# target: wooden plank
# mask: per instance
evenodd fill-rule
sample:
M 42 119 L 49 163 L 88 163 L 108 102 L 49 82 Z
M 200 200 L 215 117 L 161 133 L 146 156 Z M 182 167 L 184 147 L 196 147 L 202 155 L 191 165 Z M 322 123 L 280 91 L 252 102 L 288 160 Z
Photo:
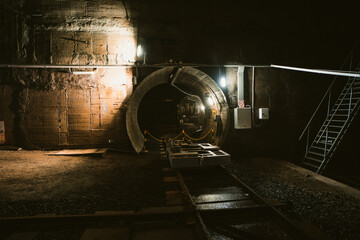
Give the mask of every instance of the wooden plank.
M 106 148 L 102 148 L 98 149 L 68 149 L 60 151 L 53 153 L 48 153 L 45 155 L 58 156 L 69 156 L 86 155 L 104 155 L 108 149 Z
M 165 182 L 178 182 L 178 181 L 177 177 L 164 177 L 163 180 Z
M 183 205 L 184 204 L 183 199 L 181 194 L 170 194 L 172 195 L 167 195 L 166 198 L 166 205 L 169 206 Z

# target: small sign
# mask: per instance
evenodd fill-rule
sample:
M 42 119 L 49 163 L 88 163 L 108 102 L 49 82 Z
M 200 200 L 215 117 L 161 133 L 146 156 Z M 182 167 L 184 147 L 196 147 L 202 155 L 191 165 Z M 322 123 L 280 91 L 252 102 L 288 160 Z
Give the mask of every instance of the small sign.
M 4 121 L 0 121 L 0 144 L 5 144 L 5 123 Z
M 239 106 L 239 108 L 245 108 L 245 104 L 244 100 L 239 100 L 238 104 Z

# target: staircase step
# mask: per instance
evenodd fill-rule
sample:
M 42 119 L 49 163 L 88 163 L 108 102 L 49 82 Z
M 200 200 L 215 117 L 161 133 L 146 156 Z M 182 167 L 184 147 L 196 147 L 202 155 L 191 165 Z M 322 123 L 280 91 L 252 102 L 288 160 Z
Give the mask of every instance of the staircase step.
M 324 152 L 324 148 L 319 147 L 315 146 L 311 146 L 310 149 L 314 149 L 319 150 L 323 152 Z M 328 152 L 328 149 L 327 150 Z
M 328 124 L 328 128 L 342 128 L 343 126 L 329 125 Z M 322 130 L 325 126 L 324 125 L 321 127 Z
M 356 88 L 356 91 L 353 87 L 352 94 L 355 95 L 360 94 L 360 88 Z M 339 98 L 345 96 L 350 96 L 351 92 L 351 91 L 347 92 L 348 93 L 345 92 L 340 94 L 339 97 Z
M 329 142 L 326 144 L 330 149 L 333 144 L 332 142 Z M 318 144 L 322 145 L 325 145 L 325 142 L 318 141 L 320 142 L 316 143 L 316 144 L 320 145 Z
M 316 153 L 317 152 L 308 151 L 307 154 L 310 154 L 322 157 L 324 157 L 324 154 Z
M 340 105 L 341 106 L 349 106 L 349 104 L 342 103 L 342 104 L 337 103 L 333 105 L 336 106 L 336 107 Z M 352 102 L 351 105 L 354 106 L 358 103 L 356 103 Z
M 335 140 L 337 138 L 328 136 L 328 140 L 329 139 Z M 325 139 L 326 138 L 325 133 L 320 137 L 323 139 Z M 316 136 L 316 139 L 320 138 L 318 137 L 320 136 Z
M 313 163 L 303 162 L 302 164 L 309 167 L 316 169 L 320 168 L 319 167 L 319 165 L 311 164 Z
M 345 101 L 349 101 L 351 99 L 352 101 L 356 101 L 360 99 L 359 97 L 354 97 L 352 98 L 347 97 L 345 98 L 341 99 L 343 98 L 338 98 L 337 101 L 341 101 L 341 100 Z
M 312 157 L 310 157 L 306 155 L 304 161 L 306 160 L 306 159 L 311 161 L 314 162 L 321 163 L 323 159 L 319 159 Z
M 338 131 L 332 131 L 326 130 L 326 132 L 324 134 L 327 132 L 328 134 L 328 136 L 334 136 L 335 134 L 335 136 L 339 135 L 340 132 Z
M 346 114 L 329 114 L 330 117 L 334 116 L 335 117 L 348 117 L 348 115 Z
M 347 121 L 345 120 L 333 120 L 335 119 L 330 120 L 326 119 L 328 120 L 325 120 L 325 122 L 330 122 L 328 121 L 333 122 L 340 123 L 344 123 Z
M 337 106 L 334 105 L 329 114 L 331 115 L 334 114 L 346 115 L 346 117 L 349 110 L 349 104 L 345 104 L 345 107 L 344 105 L 338 106 L 340 105 L 336 104 Z M 353 105 L 350 109 L 351 112 L 354 108 L 354 107 Z

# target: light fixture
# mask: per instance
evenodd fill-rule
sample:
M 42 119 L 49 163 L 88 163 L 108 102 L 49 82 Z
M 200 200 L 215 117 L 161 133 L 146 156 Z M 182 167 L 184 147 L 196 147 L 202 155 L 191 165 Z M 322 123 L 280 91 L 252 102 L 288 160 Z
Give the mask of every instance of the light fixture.
M 208 100 L 208 104 L 210 105 L 214 105 L 214 101 L 213 100 L 209 95 Z
M 205 106 L 201 104 L 200 108 L 203 112 L 205 110 Z
M 73 69 L 69 68 L 69 73 L 71 73 L 75 75 L 93 75 L 97 72 L 97 68 L 93 68 L 92 70 L 94 71 L 78 71 L 80 70 L 73 71 Z
M 226 81 L 225 77 L 221 77 L 220 80 L 220 86 L 223 88 L 227 87 L 226 86 Z
M 142 56 L 143 52 L 143 50 L 141 45 L 142 44 L 138 45 L 137 50 L 137 57 L 138 57 Z
M 94 75 L 95 72 L 91 71 L 73 71 L 72 74 L 79 75 Z

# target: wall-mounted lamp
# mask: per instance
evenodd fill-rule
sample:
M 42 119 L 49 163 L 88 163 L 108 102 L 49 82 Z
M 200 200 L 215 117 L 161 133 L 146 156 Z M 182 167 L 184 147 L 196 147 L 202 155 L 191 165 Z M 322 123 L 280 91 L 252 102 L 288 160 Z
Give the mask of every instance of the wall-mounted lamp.
M 214 105 L 214 102 L 212 98 L 209 93 L 205 93 L 205 97 L 207 98 L 207 103 L 210 105 Z
M 226 78 L 225 77 L 221 77 L 220 79 L 220 83 L 219 81 L 221 87 L 224 88 L 226 87 Z
M 143 50 L 141 45 L 142 44 L 138 45 L 137 50 L 137 57 L 138 57 L 142 56 L 143 52 Z
M 146 65 L 146 53 L 143 49 L 141 44 L 139 45 L 138 45 L 137 49 L 136 54 L 138 58 L 142 56 L 143 56 L 143 65 Z

